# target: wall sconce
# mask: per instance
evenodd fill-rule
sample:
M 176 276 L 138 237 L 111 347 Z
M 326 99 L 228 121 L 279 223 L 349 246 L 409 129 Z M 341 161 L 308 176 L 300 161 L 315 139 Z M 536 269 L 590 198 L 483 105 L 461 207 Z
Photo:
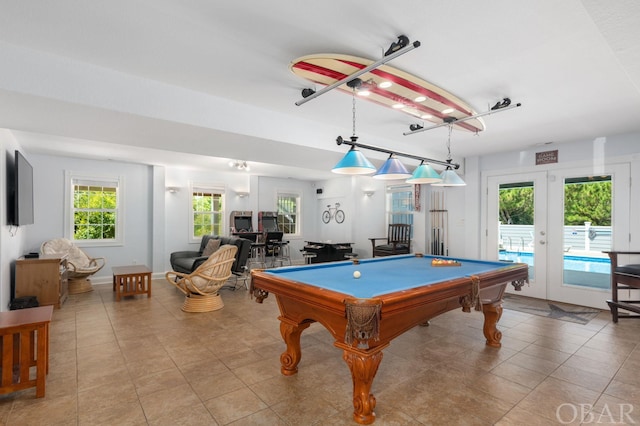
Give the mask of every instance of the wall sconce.
M 246 192 L 238 191 L 237 190 L 236 195 L 241 198 L 245 198 L 245 197 L 249 196 L 249 192 Z
M 369 197 L 374 196 L 372 195 L 376 192 L 373 190 L 364 190 L 363 192 L 365 196 Z
M 167 187 L 166 190 L 170 193 L 174 194 L 180 191 L 179 190 L 179 189 L 180 188 L 171 186 L 172 187 Z

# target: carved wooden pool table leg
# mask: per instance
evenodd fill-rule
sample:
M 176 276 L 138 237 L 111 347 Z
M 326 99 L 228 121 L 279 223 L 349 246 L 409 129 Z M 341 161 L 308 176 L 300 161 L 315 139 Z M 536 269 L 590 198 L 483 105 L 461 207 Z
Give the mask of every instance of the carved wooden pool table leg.
M 296 374 L 298 370 L 297 366 L 301 358 L 301 353 L 300 338 L 303 331 L 310 326 L 310 322 L 299 324 L 281 317 L 280 332 L 286 344 L 286 351 L 282 353 L 280 357 L 281 365 L 281 372 L 283 375 L 290 376 Z
M 336 346 L 343 348 L 343 358 L 349 367 L 352 375 L 353 387 L 353 398 L 354 412 L 353 417 L 356 422 L 360 424 L 372 424 L 375 420 L 375 415 L 374 411 L 376 403 L 375 397 L 371 392 L 371 387 L 381 361 L 383 357 L 382 350 L 388 345 L 383 345 L 367 351 L 362 351 L 336 342 Z
M 493 347 L 501 347 L 501 342 L 502 333 L 497 328 L 497 324 L 502 314 L 503 309 L 502 306 L 502 300 L 499 301 L 483 305 L 484 322 L 483 331 L 484 335 L 486 338 L 486 344 Z

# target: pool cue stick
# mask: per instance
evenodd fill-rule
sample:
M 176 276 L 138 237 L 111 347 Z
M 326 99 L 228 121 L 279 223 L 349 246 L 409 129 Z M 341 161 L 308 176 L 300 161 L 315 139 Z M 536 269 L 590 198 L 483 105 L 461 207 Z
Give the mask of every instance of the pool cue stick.
M 437 214 L 438 206 L 438 200 L 437 193 L 438 192 L 434 191 L 434 225 L 433 223 L 434 231 L 434 254 L 438 256 L 438 212 Z
M 436 194 L 437 202 L 437 220 L 438 236 L 437 245 L 436 250 L 437 248 L 438 255 L 442 255 L 441 248 L 441 213 L 440 198 L 440 194 L 439 190 Z
M 438 223 L 439 233 L 438 250 L 440 255 L 444 255 L 442 248 L 442 236 L 443 238 L 442 231 L 442 211 L 441 198 L 442 192 L 438 192 L 438 207 L 439 205 L 438 211 L 439 209 L 438 216 L 439 214 Z
M 445 193 L 443 190 L 440 195 L 441 195 L 441 222 L 443 237 L 441 243 L 441 251 L 442 255 L 446 255 L 445 248 L 446 229 L 445 228 L 445 208 L 444 199 Z
M 434 194 L 435 200 L 435 223 L 434 225 L 436 230 L 435 251 L 436 255 L 439 255 L 439 212 L 438 214 L 439 206 L 439 202 L 437 190 Z
M 443 255 L 447 256 L 446 247 L 447 229 L 446 225 L 447 221 L 447 215 L 445 203 L 445 192 L 443 189 L 442 194 L 442 201 L 441 205 L 442 211 L 442 222 L 443 232 L 442 251 Z
M 449 227 L 448 216 L 448 212 L 446 208 L 446 202 L 444 198 L 446 194 L 443 193 L 443 207 L 446 212 L 446 238 L 445 246 L 446 248 L 446 255 L 448 256 L 449 236 Z
M 439 221 L 438 225 L 439 229 L 439 254 L 442 255 L 444 254 L 442 249 L 442 245 L 444 234 L 443 236 L 442 219 L 442 207 L 441 198 L 442 192 L 439 192 L 438 197 L 439 201 L 438 202 L 439 217 L 438 221 Z
M 430 222 L 431 230 L 431 254 L 436 254 L 435 251 L 435 191 L 432 190 L 431 193 L 431 224 Z

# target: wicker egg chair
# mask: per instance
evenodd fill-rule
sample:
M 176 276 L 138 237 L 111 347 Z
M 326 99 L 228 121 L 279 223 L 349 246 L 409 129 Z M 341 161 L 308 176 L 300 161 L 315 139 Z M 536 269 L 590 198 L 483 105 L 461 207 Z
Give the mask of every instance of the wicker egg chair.
M 68 282 L 68 290 L 69 294 L 75 294 L 88 292 L 93 290 L 89 277 L 97 272 L 105 266 L 105 258 L 92 258 L 76 246 L 70 240 L 63 238 L 58 238 L 53 240 L 45 241 L 41 246 L 41 254 L 50 254 L 63 255 L 67 257 Z
M 189 274 L 173 271 L 168 272 L 165 274 L 167 281 L 176 287 L 185 294 L 185 299 L 181 309 L 186 312 L 209 312 L 223 308 L 224 304 L 218 292 L 219 290 L 232 275 L 232 268 L 238 248 L 234 245 L 223 245 L 193 272 Z

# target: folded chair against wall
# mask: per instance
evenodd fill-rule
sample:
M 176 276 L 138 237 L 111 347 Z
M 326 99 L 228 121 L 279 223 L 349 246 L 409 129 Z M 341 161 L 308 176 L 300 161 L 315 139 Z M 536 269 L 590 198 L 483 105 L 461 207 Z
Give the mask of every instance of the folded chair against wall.
M 373 257 L 380 256 L 385 256 L 401 254 L 407 254 L 411 252 L 411 224 L 389 224 L 388 233 L 387 237 L 377 238 L 369 238 L 372 244 Z M 377 245 L 376 240 L 386 240 L 386 243 L 381 245 Z
M 69 240 L 64 238 L 58 238 L 49 241 L 45 241 L 41 246 L 41 254 L 67 255 L 68 281 L 68 290 L 69 294 L 75 294 L 87 292 L 94 290 L 88 278 L 97 272 L 105 266 L 105 259 L 101 257 L 97 258 L 90 257 Z
M 165 274 L 167 281 L 176 287 L 185 294 L 185 300 L 181 309 L 186 312 L 207 312 L 217 310 L 223 308 L 224 304 L 219 294 L 219 290 L 232 275 L 231 269 L 234 262 L 238 247 L 234 245 L 223 245 L 193 272 L 188 274 L 179 272 L 171 271 Z
M 619 295 L 619 290 L 623 290 L 630 294 L 640 292 L 640 264 L 632 264 L 618 265 L 618 255 L 633 255 L 637 258 L 640 252 L 622 251 L 607 251 L 611 261 L 611 279 L 612 299 L 606 301 L 612 313 L 612 319 L 614 323 L 618 323 L 618 318 L 640 318 L 640 298 L 636 297 L 635 300 L 620 300 Z M 639 315 L 619 315 L 618 310 L 620 309 L 632 312 Z

